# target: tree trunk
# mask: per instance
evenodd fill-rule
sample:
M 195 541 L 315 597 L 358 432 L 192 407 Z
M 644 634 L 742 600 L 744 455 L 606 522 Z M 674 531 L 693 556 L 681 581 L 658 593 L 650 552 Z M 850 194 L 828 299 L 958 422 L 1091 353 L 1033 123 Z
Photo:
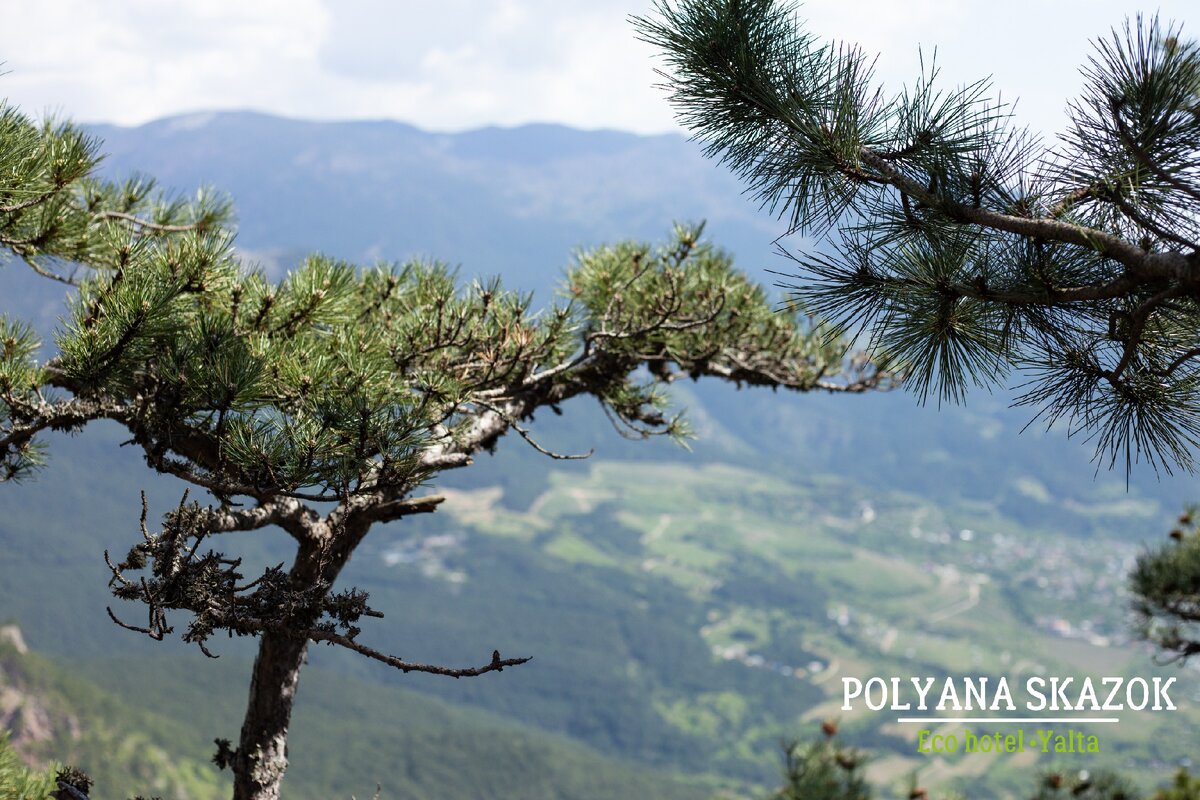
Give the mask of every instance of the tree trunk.
M 307 649 L 307 639 L 280 632 L 270 632 L 262 635 L 254 667 L 247 709 L 233 766 L 234 778 L 234 800 L 278 800 L 282 780 L 287 767 L 287 735 L 300 672 Z
M 308 638 L 277 630 L 261 634 L 251 682 L 248 704 L 233 765 L 234 779 L 234 800 L 279 800 L 281 783 L 288 764 L 287 755 L 288 730 L 301 670 L 305 661 Z M 337 537 L 327 528 L 300 545 L 295 561 L 289 573 L 294 586 L 307 589 L 324 580 L 330 588 L 370 526 L 369 521 L 357 520 L 352 524 L 340 526 Z

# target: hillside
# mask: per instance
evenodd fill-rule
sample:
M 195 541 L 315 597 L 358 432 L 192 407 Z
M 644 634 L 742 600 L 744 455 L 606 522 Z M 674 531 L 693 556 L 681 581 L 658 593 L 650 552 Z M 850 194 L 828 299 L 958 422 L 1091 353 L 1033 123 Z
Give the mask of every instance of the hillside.
M 376 538 L 368 562 L 354 564 L 353 579 L 383 608 L 405 609 L 371 632 L 382 641 L 426 641 L 442 659 L 462 652 L 454 643 L 499 641 L 502 648 L 538 654 L 532 668 L 506 679 L 504 690 L 420 681 L 423 689 L 474 703 L 654 763 L 714 768 L 767 785 L 777 772 L 779 739 L 814 733 L 821 719 L 842 717 L 845 740 L 877 753 L 873 776 L 886 783 L 919 769 L 929 787 L 968 781 L 974 798 L 1028 790 L 1033 754 L 1003 758 L 915 756 L 915 727 L 896 724 L 894 713 L 841 714 L 841 676 L 984 674 L 1019 681 L 1028 675 L 1177 675 L 1183 711 L 1167 714 L 1132 714 L 1104 733 L 1104 751 L 1083 767 L 1116 766 L 1150 782 L 1192 755 L 1200 694 L 1200 671 L 1159 667 L 1150 651 L 1129 642 L 1123 579 L 1138 548 L 1114 543 L 1102 549 L 1046 528 L 1031 529 L 982 504 L 932 503 L 902 492 L 878 493 L 834 476 L 780 477 L 725 465 L 599 462 L 582 475 L 555 471 L 545 492 L 519 511 L 505 505 L 497 488 L 452 493 L 444 513 L 424 519 L 408 533 Z M 381 672 L 378 678 L 407 685 L 419 682 Z M 1049 759 L 1036 766 L 1081 766 Z M 986 787 L 970 780 L 987 771 Z
M 880 493 L 831 475 L 787 478 L 719 463 L 601 462 L 547 472 L 545 490 L 519 503 L 497 486 L 451 491 L 443 512 L 378 531 L 344 578 L 369 591 L 386 618 L 369 624 L 363 640 L 457 664 L 491 648 L 535 656 L 527 666 L 477 681 L 449 681 L 400 674 L 318 647 L 303 683 L 293 747 L 296 787 L 311 785 L 305 771 L 349 761 L 341 748 L 329 748 L 329 730 L 383 761 L 427 748 L 423 724 L 407 738 L 388 719 L 424 720 L 413 690 L 495 715 L 490 721 L 440 708 L 433 717 L 436 730 L 462 723 L 437 761 L 483 750 L 479 742 L 512 738 L 488 733 L 502 719 L 544 731 L 558 743 L 580 742 L 611 759 L 767 787 L 778 773 L 780 739 L 811 733 L 825 716 L 840 716 L 835 698 L 843 675 L 902 674 L 1156 674 L 1151 652 L 1128 644 L 1122 585 L 1136 546 L 1111 542 L 1102 548 L 1049 528 L 1030 529 L 982 503 L 933 503 L 903 492 Z M 75 609 L 58 633 L 80 630 L 79 646 L 95 655 L 71 666 L 116 695 L 186 723 L 192 742 L 182 752 L 206 759 L 212 737 L 235 732 L 244 690 L 245 648 L 218 642 L 219 662 L 117 631 L 103 617 L 102 579 L 82 578 L 60 602 Z M 923 766 L 930 786 L 988 770 L 988 789 L 1027 788 L 1029 760 L 962 758 L 930 762 L 913 756 L 912 732 L 879 713 L 843 720 L 845 740 L 879 754 L 875 776 L 887 782 Z M 1148 780 L 1189 756 L 1200 683 L 1194 671 L 1181 674 L 1181 714 L 1133 716 L 1105 736 L 1105 753 L 1088 764 L 1120 766 Z M 78 540 L 51 537 L 75 549 L 126 540 L 128 532 L 80 528 Z M 62 552 L 35 566 L 10 549 L 31 595 Z M 553 760 L 500 753 L 483 764 L 526 764 L 515 774 L 542 775 Z M 358 676 L 353 686 L 340 686 L 334 674 Z M 98 657 L 106 645 L 129 655 Z
M 676 778 L 623 764 L 485 714 L 455 709 L 410 691 L 366 685 L 314 669 L 305 675 L 305 702 L 297 716 L 293 750 L 304 754 L 287 774 L 287 796 L 317 800 L 371 796 L 377 784 L 384 788 L 383 796 L 395 800 L 432 800 L 449 796 L 503 798 L 518 800 L 616 800 L 643 795 L 676 800 L 707 796 L 715 784 Z M 201 665 L 175 659 L 154 660 L 118 658 L 88 663 L 89 680 L 79 677 L 77 665 L 59 663 L 0 641 L 0 729 L 9 730 L 11 747 L 28 763 L 44 767 L 55 761 L 83 768 L 96 782 L 93 799 L 151 793 L 181 800 L 203 800 L 228 796 L 227 778 L 207 761 L 215 734 L 237 730 L 240 694 L 224 690 L 240 681 L 249 664 L 235 662 Z M 349 748 L 329 748 L 329 741 L 354 742 Z
M 194 734 L 188 726 L 103 691 L 70 669 L 64 669 L 38 653 L 29 652 L 0 637 L 0 730 L 8 730 L 10 747 L 27 763 L 39 767 L 65 763 L 83 768 L 96 781 L 96 797 L 118 797 L 137 792 L 194 800 L 215 800 L 225 794 L 221 779 L 192 744 Z

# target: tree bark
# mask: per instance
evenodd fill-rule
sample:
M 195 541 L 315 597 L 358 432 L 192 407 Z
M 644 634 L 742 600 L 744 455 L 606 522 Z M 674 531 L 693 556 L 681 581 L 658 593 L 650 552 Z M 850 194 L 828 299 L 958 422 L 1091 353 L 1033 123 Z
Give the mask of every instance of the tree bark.
M 247 708 L 233 765 L 234 779 L 234 800 L 279 800 L 281 784 L 288 765 L 287 752 L 288 731 L 301 670 L 306 659 L 308 640 L 306 635 L 289 630 L 270 630 L 261 634 L 253 671 Z M 311 526 L 301 543 L 289 575 L 296 587 L 309 588 L 323 581 L 331 588 L 356 547 L 372 526 L 368 519 L 356 517 L 353 521 L 331 526 L 324 522 Z M 308 628 L 307 622 L 301 622 L 301 628 Z
M 254 665 L 247 708 L 233 764 L 234 780 L 234 800 L 279 800 L 281 784 L 288 765 L 287 752 L 288 731 L 301 670 L 306 659 L 308 637 L 285 628 L 260 633 L 259 648 Z M 311 587 L 324 579 L 331 586 L 352 552 L 351 548 L 333 547 L 329 530 L 312 529 L 307 539 L 301 543 L 289 574 L 295 587 Z M 307 628 L 306 620 L 300 626 Z
M 269 632 L 262 634 L 253 672 L 247 709 L 233 766 L 234 778 L 234 800 L 278 800 L 282 780 L 287 767 L 287 736 L 296 691 L 308 644 L 307 639 L 284 632 Z

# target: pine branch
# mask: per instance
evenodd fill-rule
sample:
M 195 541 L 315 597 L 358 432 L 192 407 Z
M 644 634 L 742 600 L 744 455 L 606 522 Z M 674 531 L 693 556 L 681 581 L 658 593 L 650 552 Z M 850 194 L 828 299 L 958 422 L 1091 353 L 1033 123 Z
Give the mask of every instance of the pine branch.
M 163 224 L 144 219 L 132 214 L 111 210 L 105 210 L 95 214 L 93 218 L 99 220 L 114 219 L 132 223 L 135 227 L 161 233 L 178 233 L 199 231 L 212 227 L 212 222 L 203 219 L 192 223 L 182 224 Z
M 1173 251 L 1150 253 L 1108 232 L 1063 221 L 1052 216 L 1038 218 L 1018 217 L 985 209 L 968 207 L 936 195 L 903 174 L 874 152 L 865 149 L 859 152 L 862 160 L 877 170 L 883 180 L 893 187 L 946 214 L 950 219 L 1041 241 L 1056 241 L 1088 249 L 1119 262 L 1134 276 L 1142 280 L 1166 279 L 1189 280 L 1192 276 L 1196 259 Z
M 407 516 L 434 512 L 445 500 L 445 496 L 435 495 L 426 497 L 389 500 L 375 500 L 364 503 L 360 515 L 363 520 L 374 522 L 385 522 L 397 520 Z
M 842 240 L 835 256 L 813 253 L 801 257 L 797 300 L 844 331 L 867 334 L 871 351 L 909 376 L 910 388 L 961 402 L 968 384 L 994 384 L 1013 368 L 1033 373 L 1032 389 L 1018 402 L 1040 405 L 1047 420 L 1067 417 L 1097 443 L 1097 457 L 1146 454 L 1154 467 L 1191 466 L 1200 438 L 1200 405 L 1193 400 L 1199 373 L 1190 368 L 1200 326 L 1200 250 L 1197 246 L 1194 175 L 1200 139 L 1196 106 L 1200 48 L 1178 45 L 1177 32 L 1164 37 L 1156 20 L 1100 46 L 1064 152 L 1040 152 L 1034 141 L 1009 127 L 1010 109 L 987 99 L 984 81 L 946 94 L 933 89 L 937 68 L 924 71 L 914 88 L 886 101 L 873 87 L 869 62 L 854 48 L 821 44 L 799 27 L 793 6 L 778 0 L 660 1 L 660 20 L 635 19 L 642 38 L 662 51 L 673 73 L 664 73 L 682 121 L 705 143 L 705 153 L 729 165 L 768 208 L 791 220 L 787 233 L 836 230 Z M 799 383 L 821 388 L 856 385 L 806 376 Z M 787 382 L 788 373 L 766 366 L 757 379 Z M 735 356 L 723 362 L 728 375 L 747 373 Z M 1117 332 L 1108 320 L 1129 319 Z
M 0 205 L 0 213 L 13 213 L 22 211 L 44 203 L 62 192 L 66 183 L 56 185 L 52 188 L 18 203 L 6 205 Z

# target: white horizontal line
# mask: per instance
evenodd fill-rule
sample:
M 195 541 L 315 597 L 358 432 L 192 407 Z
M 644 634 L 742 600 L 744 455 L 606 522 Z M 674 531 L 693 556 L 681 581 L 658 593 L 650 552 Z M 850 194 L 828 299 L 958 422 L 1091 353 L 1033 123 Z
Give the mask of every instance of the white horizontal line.
M 962 717 L 902 717 L 897 719 L 898 723 L 936 722 L 943 723 L 953 722 L 990 723 L 1069 723 L 1073 724 L 1092 723 L 1119 723 L 1119 718 L 1112 717 L 1104 718 L 1076 718 L 1064 717 L 1060 718 L 1038 717 L 1016 718 Z

